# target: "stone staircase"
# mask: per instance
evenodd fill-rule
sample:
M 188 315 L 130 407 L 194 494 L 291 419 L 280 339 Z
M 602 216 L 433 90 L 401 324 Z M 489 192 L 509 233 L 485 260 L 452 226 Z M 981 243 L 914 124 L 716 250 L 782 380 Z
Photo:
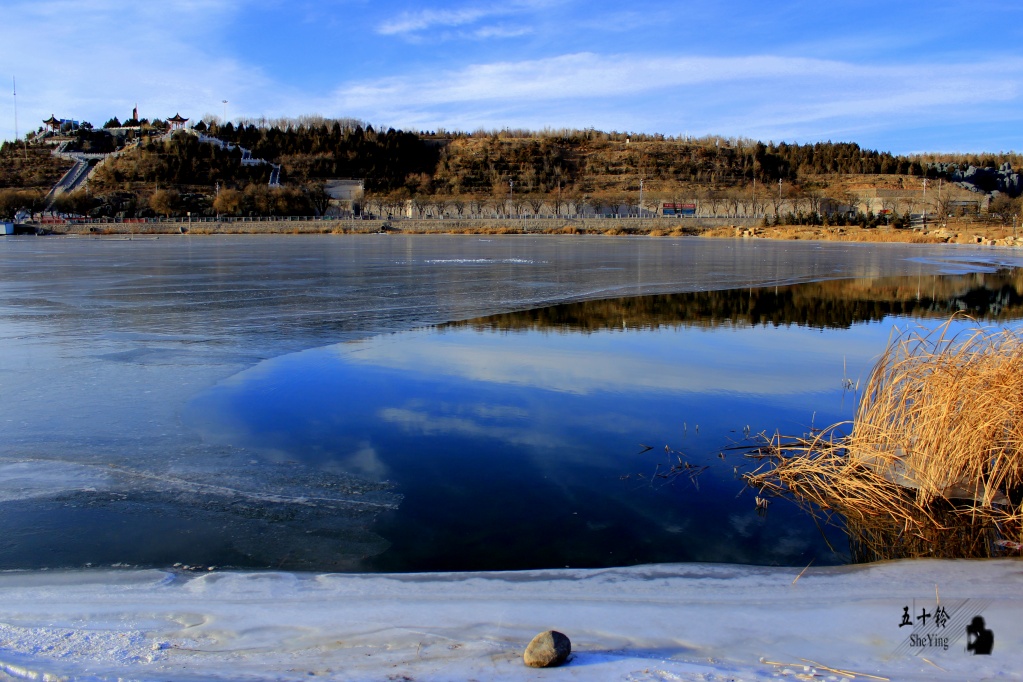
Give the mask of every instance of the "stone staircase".
M 76 159 L 74 164 L 49 191 L 45 198 L 46 204 L 46 210 L 51 210 L 56 197 L 64 193 L 73 192 L 85 183 L 93 167 L 93 162 L 89 159 Z
M 57 196 L 77 190 L 84 186 L 93 170 L 107 159 L 113 158 L 137 147 L 140 141 L 138 140 L 110 154 L 91 154 L 66 150 L 72 140 L 61 142 L 51 153 L 54 156 L 74 161 L 74 164 L 51 189 L 46 196 L 46 210 L 51 210 Z M 188 131 L 198 137 L 200 143 L 211 144 L 230 151 L 238 148 L 242 154 L 241 164 L 247 166 L 268 165 L 272 167 L 269 184 L 272 188 L 280 186 L 281 165 L 253 157 L 250 150 L 195 131 Z M 161 139 L 168 139 L 174 131 L 170 131 Z
M 192 130 L 191 133 L 197 136 L 201 143 L 211 144 L 225 150 L 232 151 L 237 148 L 242 153 L 241 163 L 246 166 L 263 165 L 272 165 L 272 170 L 268 186 L 275 187 L 279 186 L 279 182 L 281 166 L 259 158 L 253 157 L 251 151 L 245 148 L 199 132 Z

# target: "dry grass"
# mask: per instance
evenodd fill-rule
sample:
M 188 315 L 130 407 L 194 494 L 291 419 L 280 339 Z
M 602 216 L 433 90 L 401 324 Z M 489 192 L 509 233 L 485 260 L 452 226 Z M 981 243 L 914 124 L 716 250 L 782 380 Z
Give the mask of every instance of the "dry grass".
M 734 238 L 742 236 L 743 230 L 752 229 L 755 237 L 784 240 L 813 240 L 859 242 L 936 244 L 941 243 L 1013 245 L 1014 232 L 1011 226 L 1000 225 L 991 220 L 974 220 L 967 223 L 964 219 L 946 224 L 930 223 L 926 232 L 911 229 L 867 228 L 856 226 L 801 226 L 797 225 L 757 226 L 750 228 L 727 226 L 708 228 L 699 232 L 700 236 L 716 238 Z
M 1021 541 L 1023 489 L 1023 339 L 1017 331 L 974 331 L 957 338 L 948 338 L 949 323 L 927 335 L 911 334 L 895 338 L 874 368 L 855 415 L 850 434 L 839 437 L 840 424 L 810 438 L 774 438 L 759 449 L 758 456 L 767 456 L 772 463 L 747 476 L 748 483 L 766 493 L 789 494 L 826 512 L 836 511 L 843 516 L 853 544 L 854 558 L 867 560 L 908 556 L 977 557 L 1002 554 L 996 540 Z
M 754 226 L 755 237 L 784 240 L 810 240 L 895 243 L 943 243 L 945 240 L 930 234 L 924 234 L 910 230 L 899 230 L 878 228 L 866 229 L 855 226 L 835 227 L 813 226 L 782 226 Z M 735 238 L 744 230 L 726 226 L 706 229 L 699 234 L 703 236 L 721 238 Z

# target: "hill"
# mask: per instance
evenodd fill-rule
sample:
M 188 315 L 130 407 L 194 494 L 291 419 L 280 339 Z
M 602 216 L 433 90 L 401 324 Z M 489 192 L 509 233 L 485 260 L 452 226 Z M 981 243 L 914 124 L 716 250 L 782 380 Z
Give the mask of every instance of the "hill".
M 853 143 L 779 144 L 724 137 L 678 138 L 590 130 L 439 132 L 378 131 L 360 121 L 308 118 L 269 122 L 199 123 L 190 130 L 170 131 L 164 122 L 131 121 L 132 126 L 123 126 L 114 118 L 101 130 L 86 124 L 74 131 L 34 132 L 29 143 L 5 143 L 0 153 L 0 209 L 9 215 L 16 206 L 111 218 L 185 215 L 304 215 L 372 213 L 410 216 L 649 215 L 655 212 L 764 218 L 765 223 L 882 225 L 909 226 L 912 214 L 990 214 L 1003 221 L 1019 212 L 1020 180 L 1011 168 L 1022 161 L 1016 154 L 900 156 L 861 148 Z M 87 177 L 87 190 L 41 199 L 70 165 L 67 154 L 86 155 L 95 166 Z M 361 191 L 341 198 L 327 190 L 339 178 L 358 179 Z

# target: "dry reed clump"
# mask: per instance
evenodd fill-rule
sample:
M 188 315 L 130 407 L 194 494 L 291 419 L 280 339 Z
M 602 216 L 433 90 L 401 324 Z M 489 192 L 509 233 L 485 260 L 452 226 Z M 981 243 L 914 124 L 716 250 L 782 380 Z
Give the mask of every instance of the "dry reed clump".
M 912 334 L 894 338 L 874 368 L 861 399 L 849 435 L 839 435 L 840 424 L 810 438 L 784 438 L 777 436 L 759 448 L 758 456 L 767 456 L 772 464 L 746 476 L 749 483 L 763 492 L 790 494 L 825 511 L 842 514 L 853 545 L 854 558 L 861 560 L 915 556 L 978 557 L 1000 555 L 1006 546 L 1019 548 L 1023 515 L 1023 339 L 1019 332 L 974 330 L 959 337 L 948 338 L 948 323 L 929 335 Z
M 870 231 L 866 230 L 860 230 L 844 233 L 828 239 L 839 241 L 885 243 L 898 243 L 929 244 L 940 243 L 944 241 L 937 237 L 907 230 L 881 230 L 875 229 Z

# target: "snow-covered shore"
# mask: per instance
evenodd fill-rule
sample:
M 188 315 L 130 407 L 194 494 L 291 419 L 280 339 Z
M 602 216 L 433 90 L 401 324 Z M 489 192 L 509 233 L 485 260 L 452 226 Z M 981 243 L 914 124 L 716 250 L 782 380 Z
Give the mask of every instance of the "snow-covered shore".
M 1022 564 L 1013 560 L 991 561 L 906 561 L 861 566 L 810 568 L 797 579 L 799 569 L 695 564 L 658 565 L 613 569 L 444 574 L 307 574 L 264 572 L 177 573 L 153 570 L 118 570 L 15 572 L 0 574 L 0 678 L 62 680 L 308 680 L 600 680 L 851 679 L 1018 679 L 1023 671 Z M 574 655 L 563 669 L 535 670 L 522 666 L 521 651 L 534 634 L 551 627 L 571 636 Z M 967 653 L 965 625 L 979 614 L 995 637 L 991 656 Z M 907 606 L 923 648 L 908 646 L 914 626 L 900 626 Z M 938 615 L 949 616 L 942 628 L 935 622 Z M 922 614 L 928 614 L 926 630 L 919 623 Z

